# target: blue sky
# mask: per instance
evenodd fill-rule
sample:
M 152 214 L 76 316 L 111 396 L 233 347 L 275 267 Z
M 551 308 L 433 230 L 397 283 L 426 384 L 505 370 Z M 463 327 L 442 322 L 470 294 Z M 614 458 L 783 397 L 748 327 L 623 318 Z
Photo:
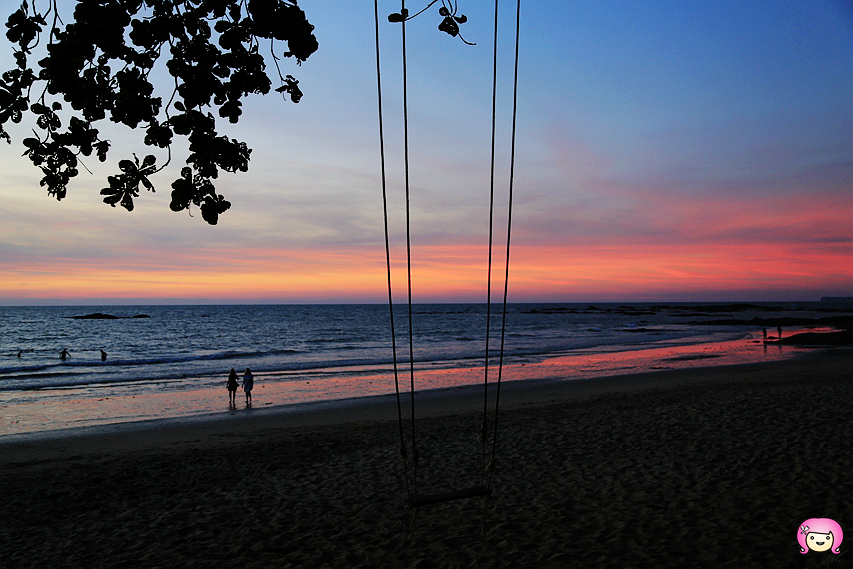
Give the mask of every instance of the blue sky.
M 853 294 L 853 203 L 853 7 L 842 1 L 551 2 L 526 0 L 522 4 L 518 125 L 511 300 L 782 300 Z M 39 174 L 21 155 L 26 128 L 14 130 L 15 142 L 0 151 L 0 302 L 300 302 L 381 301 L 385 296 L 372 1 L 299 3 L 314 26 L 321 49 L 299 68 L 287 61 L 282 71 L 296 75 L 306 96 L 297 106 L 274 95 L 251 99 L 237 128 L 221 127 L 254 149 L 249 173 L 221 177 L 216 187 L 234 204 L 216 227 L 168 210 L 169 186 L 182 162 L 157 177 L 158 193 L 140 196 L 133 214 L 101 204 L 99 192 L 118 160 L 133 152 L 147 154 L 137 133 L 109 131 L 115 148 L 106 166 L 87 163 L 94 175 L 82 174 L 59 204 L 38 187 Z M 407 24 L 409 47 L 409 102 L 415 299 L 484 301 L 488 202 L 493 3 L 459 1 L 459 11 L 470 18 L 461 31 L 472 47 L 437 31 L 437 6 Z M 395 283 L 403 284 L 404 243 L 399 26 L 382 21 L 381 36 L 386 133 Z M 500 3 L 497 175 L 497 226 L 505 223 L 515 3 Z M 382 16 L 399 9 L 399 3 L 379 2 Z M 0 63 L 11 68 L 10 49 L 0 50 Z

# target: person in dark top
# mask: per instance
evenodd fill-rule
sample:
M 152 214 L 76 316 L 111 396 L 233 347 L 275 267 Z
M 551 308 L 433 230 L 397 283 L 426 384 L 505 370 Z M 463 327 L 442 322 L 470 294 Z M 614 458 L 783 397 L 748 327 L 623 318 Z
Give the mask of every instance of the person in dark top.
M 236 406 L 236 392 L 238 388 L 238 376 L 233 368 L 232 368 L 228 377 L 226 387 L 228 391 L 229 397 L 229 405 L 232 407 Z

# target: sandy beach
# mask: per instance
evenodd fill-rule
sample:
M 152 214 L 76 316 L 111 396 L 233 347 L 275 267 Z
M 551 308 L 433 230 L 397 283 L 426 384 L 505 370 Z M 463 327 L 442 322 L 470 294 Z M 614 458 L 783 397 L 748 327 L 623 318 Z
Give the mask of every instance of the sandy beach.
M 498 460 L 487 505 L 470 498 L 408 511 L 394 400 L 376 397 L 339 408 L 314 408 L 301 413 L 242 413 L 214 420 L 160 422 L 62 437 L 1 443 L 0 558 L 1 568 L 36 567 L 517 567 L 842 567 L 853 565 L 852 542 L 842 544 L 840 555 L 799 552 L 795 531 L 808 518 L 827 517 L 853 529 L 853 420 L 853 352 L 842 349 L 817 352 L 790 361 L 678 370 L 582 381 L 515 382 L 504 385 L 498 433 Z M 466 388 L 432 393 L 417 399 L 420 493 L 459 489 L 480 483 L 481 453 L 477 440 L 483 396 Z

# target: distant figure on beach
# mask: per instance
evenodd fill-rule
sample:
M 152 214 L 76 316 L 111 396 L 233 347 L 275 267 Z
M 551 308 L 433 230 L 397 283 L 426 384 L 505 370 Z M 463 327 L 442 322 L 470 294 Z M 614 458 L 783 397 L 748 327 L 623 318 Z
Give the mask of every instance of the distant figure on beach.
M 63 348 L 61 352 L 60 353 L 60 359 L 63 361 L 65 361 L 70 355 L 67 349 Z
M 19 350 L 19 352 L 17 354 L 17 358 L 21 358 L 22 356 L 23 350 Z
M 236 373 L 234 367 L 230 371 L 226 385 L 227 390 L 229 395 L 229 406 L 236 406 L 236 392 L 238 388 L 238 376 Z
M 249 368 L 247 368 L 243 377 L 243 382 L 242 386 L 244 390 L 246 398 L 246 402 L 247 406 L 251 405 L 252 398 L 251 393 L 253 386 L 253 376 Z
M 778 339 L 781 340 L 782 338 L 782 328 L 783 327 L 779 326 L 777 328 L 778 335 Z
M 766 344 L 767 340 L 767 331 L 766 327 L 764 327 L 762 333 L 763 331 L 763 340 Z
M 101 361 L 106 361 L 107 357 L 107 353 L 102 349 L 100 351 L 101 357 Z

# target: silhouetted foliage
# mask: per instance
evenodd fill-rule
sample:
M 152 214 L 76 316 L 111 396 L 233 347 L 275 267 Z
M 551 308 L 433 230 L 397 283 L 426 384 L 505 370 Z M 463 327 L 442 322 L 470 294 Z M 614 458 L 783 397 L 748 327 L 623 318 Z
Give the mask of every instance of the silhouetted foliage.
M 460 33 L 459 25 L 467 22 L 467 17 L 464 15 L 457 15 L 458 5 L 451 0 L 442 0 L 442 5 L 439 9 L 439 14 L 443 19 L 437 29 L 454 37 L 458 37 L 464 43 L 468 45 L 477 45 L 464 39 Z M 438 0 L 432 0 L 426 7 L 413 15 L 410 15 L 408 10 L 404 8 L 400 12 L 390 14 L 388 17 L 389 22 L 396 23 L 401 23 L 413 19 L 425 11 L 438 2 Z
M 285 42 L 288 48 L 280 56 L 294 57 L 299 65 L 319 48 L 312 26 L 294 0 L 78 0 L 70 23 L 63 27 L 56 0 L 49 0 L 46 12 L 40 13 L 25 0 L 8 19 L 6 36 L 12 44 L 16 66 L 0 76 L 0 137 L 12 142 L 4 126 L 7 122 L 20 123 L 29 111 L 35 118 L 34 138 L 24 138 L 25 154 L 44 173 L 40 184 L 59 201 L 66 196 L 68 182 L 78 174 L 78 157 L 96 155 L 101 162 L 106 161 L 111 142 L 102 139 L 96 125 L 101 119 L 145 130 L 144 145 L 168 150 L 169 160 L 157 168 L 155 155 L 119 161 L 120 174 L 108 177 L 109 187 L 101 190 L 105 203 L 132 211 L 140 186 L 155 191 L 149 177 L 171 161 L 171 145 L 175 135 L 187 137 L 190 152 L 180 178 L 172 183 L 171 210 L 182 211 L 196 204 L 207 222 L 214 225 L 231 204 L 216 193 L 213 181 L 222 169 L 227 172 L 247 171 L 251 151 L 246 144 L 219 134 L 213 111 L 233 124 L 239 120 L 243 98 L 252 93 L 267 94 L 272 87 L 260 49 L 262 40 L 268 40 L 281 85 L 275 90 L 298 104 L 302 94 L 294 77 L 281 74 L 275 52 L 276 42 Z M 161 58 L 175 82 L 166 102 L 156 94 L 149 76 Z M 45 39 L 47 56 L 32 65 L 33 51 Z M 70 115 L 65 131 L 59 114 Z

